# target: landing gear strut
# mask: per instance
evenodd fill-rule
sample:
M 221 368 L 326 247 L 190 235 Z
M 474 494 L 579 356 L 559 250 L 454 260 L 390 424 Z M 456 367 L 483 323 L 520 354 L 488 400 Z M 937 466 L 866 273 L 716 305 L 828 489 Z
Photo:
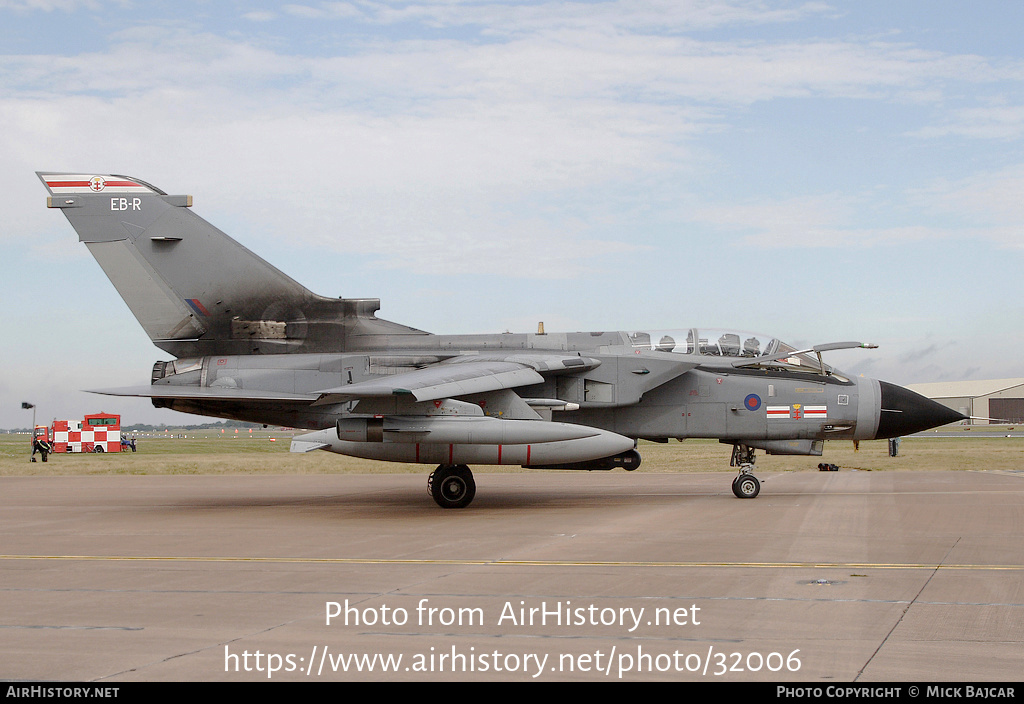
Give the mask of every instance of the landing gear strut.
M 737 498 L 754 498 L 758 495 L 760 488 L 760 483 L 753 474 L 755 466 L 755 449 L 741 444 L 735 444 L 733 450 L 730 466 L 739 467 L 739 472 L 732 482 L 732 491 Z
M 469 505 L 475 496 L 476 488 L 472 473 L 469 467 L 465 465 L 440 465 L 429 475 L 427 484 L 428 491 L 436 503 L 443 508 L 463 508 Z

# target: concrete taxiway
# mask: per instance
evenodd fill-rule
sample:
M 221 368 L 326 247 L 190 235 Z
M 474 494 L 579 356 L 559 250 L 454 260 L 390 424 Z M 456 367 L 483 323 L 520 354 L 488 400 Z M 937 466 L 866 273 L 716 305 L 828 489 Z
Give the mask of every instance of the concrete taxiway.
M 440 510 L 426 494 L 424 475 L 6 477 L 0 481 L 0 679 L 93 681 L 160 680 L 651 680 L 826 682 L 1019 680 L 1024 626 L 1024 472 L 853 472 L 764 474 L 763 492 L 755 501 L 734 499 L 727 474 L 561 473 L 477 474 L 478 496 L 468 510 Z

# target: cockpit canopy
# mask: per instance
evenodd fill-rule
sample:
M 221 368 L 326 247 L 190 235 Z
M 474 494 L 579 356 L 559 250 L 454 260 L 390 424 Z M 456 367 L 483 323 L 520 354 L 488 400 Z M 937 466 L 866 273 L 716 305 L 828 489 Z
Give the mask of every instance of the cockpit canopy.
M 797 348 L 771 336 L 754 333 L 722 329 L 691 328 L 678 330 L 639 331 L 628 333 L 630 344 L 635 349 L 738 359 L 751 358 L 751 367 L 778 368 L 828 375 L 832 375 L 835 370 L 821 362 L 817 354 L 805 352 L 798 353 Z

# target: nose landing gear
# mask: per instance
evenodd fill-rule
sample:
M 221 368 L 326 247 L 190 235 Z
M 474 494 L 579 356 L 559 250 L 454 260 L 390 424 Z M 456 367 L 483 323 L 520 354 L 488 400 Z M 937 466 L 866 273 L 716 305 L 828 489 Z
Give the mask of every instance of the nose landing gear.
M 755 466 L 755 449 L 738 443 L 733 448 L 730 466 L 739 467 L 739 473 L 732 482 L 732 491 L 737 498 L 754 498 L 758 495 L 760 488 L 760 483 L 753 474 Z

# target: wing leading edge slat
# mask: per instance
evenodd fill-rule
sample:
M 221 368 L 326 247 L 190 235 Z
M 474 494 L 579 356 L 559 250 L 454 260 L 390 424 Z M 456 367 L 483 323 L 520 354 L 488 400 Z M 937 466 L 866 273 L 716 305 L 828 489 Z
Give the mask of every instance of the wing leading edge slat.
M 105 395 L 153 398 L 201 400 L 247 401 L 296 402 L 309 404 L 318 398 L 318 393 L 307 394 L 249 389 L 188 386 L 163 384 L 90 390 L 87 392 Z

